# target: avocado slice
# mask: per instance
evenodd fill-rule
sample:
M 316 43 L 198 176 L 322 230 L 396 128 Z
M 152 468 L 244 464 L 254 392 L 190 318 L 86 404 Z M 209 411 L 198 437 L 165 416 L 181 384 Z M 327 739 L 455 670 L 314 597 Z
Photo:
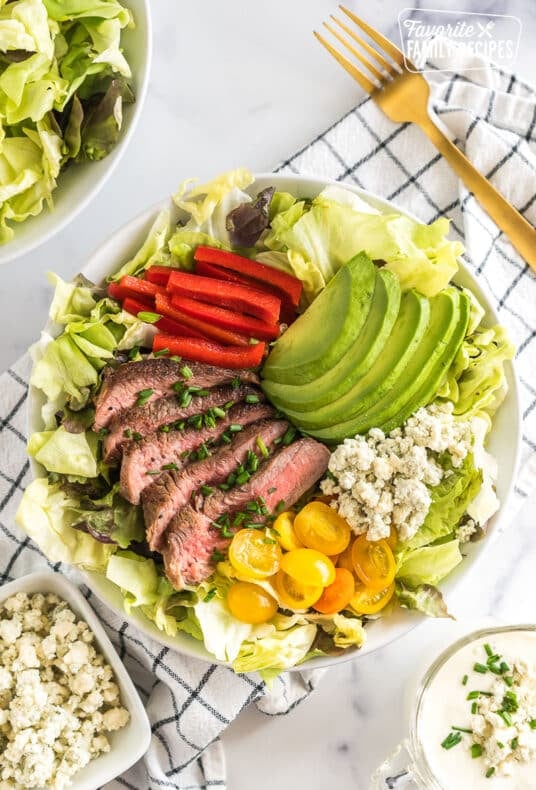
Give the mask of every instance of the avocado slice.
M 336 365 L 322 376 L 302 386 L 266 381 L 261 385 L 269 399 L 277 406 L 283 409 L 290 407 L 299 411 L 307 412 L 325 405 L 341 397 L 372 367 L 382 350 L 392 330 L 400 309 L 401 291 L 398 277 L 383 267 L 377 271 L 375 286 L 371 306 L 363 328 L 348 351 Z
M 305 312 L 292 324 L 276 342 L 264 366 L 262 374 L 265 379 L 288 384 L 303 384 L 314 380 L 333 367 L 343 356 L 361 331 L 370 309 L 376 277 L 376 268 L 369 257 L 362 251 L 341 268 Z
M 387 431 L 399 426 L 405 418 L 416 410 L 434 395 L 438 385 L 464 337 L 469 315 L 467 298 L 452 286 L 438 294 L 430 301 L 431 312 L 430 323 L 427 331 L 398 380 L 394 382 L 392 388 L 366 410 L 354 418 L 314 433 L 316 437 L 331 441 L 340 441 L 347 437 L 366 432 L 374 426 Z
M 430 304 L 428 299 L 414 290 L 405 293 L 402 297 L 400 310 L 392 331 L 381 353 L 372 368 L 349 390 L 340 398 L 313 412 L 300 412 L 280 407 L 296 426 L 316 436 L 315 430 L 323 432 L 330 426 L 337 426 L 342 422 L 363 413 L 388 391 L 398 379 L 413 356 L 414 352 L 427 330 L 430 317 Z

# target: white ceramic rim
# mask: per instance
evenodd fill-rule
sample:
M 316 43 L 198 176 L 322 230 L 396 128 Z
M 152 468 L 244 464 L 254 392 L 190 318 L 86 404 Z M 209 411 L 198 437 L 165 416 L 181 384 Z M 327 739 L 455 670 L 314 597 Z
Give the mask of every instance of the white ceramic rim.
M 441 587 L 448 597 L 467 574 L 470 567 L 473 571 L 485 550 L 505 527 L 520 459 L 522 427 L 518 380 L 514 364 L 508 361 L 506 371 L 509 388 L 507 399 L 515 419 L 514 431 L 510 430 L 510 450 L 510 476 L 504 475 L 507 482 L 501 494 L 501 507 L 493 517 L 486 538 L 468 546 L 467 552 L 471 554 L 469 567 L 467 558 L 456 568 Z M 140 612 L 127 617 L 123 607 L 120 591 L 101 574 L 85 571 L 84 575 L 87 583 L 94 593 L 118 615 L 136 624 L 144 633 L 162 644 L 183 654 L 209 662 L 230 666 L 229 662 L 220 661 L 205 650 L 203 643 L 186 634 L 170 637 L 160 630 Z M 154 205 L 120 228 L 95 250 L 82 270 L 82 274 L 96 283 L 118 267 L 117 259 L 112 267 L 106 257 L 116 241 L 121 244 L 122 257 L 135 253 L 159 210 L 169 207 L 177 218 L 181 215 L 169 197 Z M 289 669 L 289 671 L 327 667 L 369 654 L 398 639 L 426 621 L 426 616 L 399 609 L 388 617 L 369 622 L 366 628 L 369 638 L 362 648 L 337 656 L 316 657 Z M 326 186 L 341 186 L 353 192 L 384 212 L 395 212 L 420 221 L 415 215 L 373 193 L 350 184 L 303 175 L 291 175 L 262 173 L 255 175 L 255 180 L 248 190 L 253 193 L 271 184 L 282 190 L 286 190 L 303 197 L 310 197 L 317 194 Z M 492 299 L 484 285 L 476 280 L 461 259 L 460 269 L 454 281 L 471 287 L 486 309 L 485 323 L 495 323 L 499 321 Z M 39 429 L 40 394 L 30 387 L 29 406 L 29 433 Z M 497 423 L 506 409 L 506 401 L 496 416 L 490 437 L 494 437 Z M 55 336 L 60 328 L 49 321 L 44 330 Z M 40 466 L 30 459 L 33 476 L 43 476 Z M 388 631 L 377 643 L 370 644 L 370 637 L 384 631 Z
M 130 713 L 130 720 L 124 729 L 108 734 L 111 745 L 111 751 L 95 759 L 74 775 L 73 780 L 77 790 L 95 790 L 126 771 L 145 754 L 149 747 L 152 735 L 150 723 L 144 707 L 132 680 L 93 609 L 76 586 L 58 573 L 46 571 L 40 571 L 23 576 L 0 586 L 0 603 L 18 592 L 35 593 L 54 593 L 67 602 L 78 616 L 85 620 L 95 636 L 96 645 L 112 668 L 121 692 L 121 702 Z M 121 746 L 121 740 L 125 741 Z
M 19 248 L 14 247 L 10 254 L 10 245 L 15 243 L 17 239 L 17 229 L 24 223 L 15 223 L 13 228 L 15 232 L 15 237 L 0 248 L 0 265 L 5 265 L 26 255 L 40 247 L 51 239 L 79 216 L 84 209 L 91 203 L 108 181 L 126 152 L 139 121 L 146 98 L 151 70 L 153 47 L 152 22 L 150 0 L 141 0 L 144 10 L 145 20 L 144 33 L 144 43 L 146 54 L 144 70 L 136 90 L 135 102 L 132 109 L 132 115 L 122 137 L 111 152 L 107 169 L 89 190 L 84 198 L 76 202 L 71 210 L 58 222 L 54 222 L 55 216 L 54 211 L 45 207 L 43 210 L 50 220 L 50 225 L 47 230 L 26 244 L 22 243 Z M 32 222 L 35 217 L 29 217 L 25 222 Z M 61 191 L 61 182 L 57 188 Z

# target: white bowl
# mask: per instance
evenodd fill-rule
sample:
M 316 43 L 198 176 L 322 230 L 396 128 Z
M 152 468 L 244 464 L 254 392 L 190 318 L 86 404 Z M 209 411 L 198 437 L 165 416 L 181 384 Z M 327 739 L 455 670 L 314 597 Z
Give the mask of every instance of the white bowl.
M 75 614 L 86 622 L 95 636 L 96 646 L 113 670 L 120 690 L 122 704 L 130 712 L 130 720 L 123 729 L 107 734 L 111 744 L 111 751 L 93 760 L 73 776 L 73 786 L 78 790 L 96 790 L 128 769 L 143 756 L 149 747 L 151 736 L 151 727 L 146 713 L 137 691 L 124 666 L 93 610 L 77 588 L 58 573 L 38 572 L 21 577 L 0 587 L 0 603 L 19 592 L 30 594 L 41 593 L 54 593 L 67 602 Z
M 441 587 L 447 597 L 461 579 L 474 569 L 475 564 L 482 556 L 492 537 L 497 535 L 507 518 L 508 501 L 512 493 L 517 471 L 521 441 L 521 414 L 516 376 L 512 363 L 508 362 L 505 368 L 510 391 L 494 420 L 489 440 L 489 449 L 499 460 L 499 474 L 497 482 L 497 493 L 501 503 L 500 509 L 490 521 L 486 539 L 467 546 L 467 556 Z M 82 272 L 87 278 L 97 283 L 117 269 L 122 262 L 132 257 L 139 248 L 158 211 L 164 207 L 169 208 L 177 220 L 182 215 L 170 199 L 149 209 L 119 230 L 90 257 Z M 93 592 L 119 614 L 136 623 L 139 628 L 155 640 L 184 654 L 215 662 L 201 642 L 186 634 L 179 633 L 176 637 L 169 637 L 141 614 L 125 616 L 120 590 L 103 576 L 95 573 L 86 573 L 86 579 Z M 364 655 L 380 648 L 408 632 L 422 620 L 423 616 L 400 609 L 390 616 L 367 625 L 367 642 L 361 650 L 337 657 L 318 657 L 307 662 L 307 668 L 327 666 Z M 307 177 L 264 174 L 257 176 L 249 191 L 253 194 L 270 185 L 301 197 L 315 197 L 329 182 Z M 460 285 L 471 287 L 486 311 L 483 321 L 491 326 L 499 320 L 488 295 L 462 262 L 454 280 Z M 394 204 L 356 187 L 344 183 L 346 188 L 367 200 L 380 211 L 396 212 L 418 219 Z M 29 432 L 42 430 L 40 412 L 44 400 L 41 392 L 31 389 L 29 400 Z M 32 461 L 32 469 L 35 476 L 43 476 L 43 469 Z M 52 334 L 57 333 L 58 327 L 49 323 L 45 329 Z M 304 669 L 302 663 L 296 670 Z
M 125 56 L 132 70 L 131 84 L 135 94 L 135 103 L 125 106 L 121 133 L 117 144 L 108 156 L 97 162 L 88 162 L 74 165 L 58 176 L 58 185 L 53 194 L 54 207 L 51 211 L 46 206 L 40 214 L 21 223 L 11 223 L 15 234 L 12 240 L 0 246 L 0 264 L 6 263 L 28 253 L 51 238 L 76 217 L 98 193 L 111 175 L 126 150 L 140 116 L 147 91 L 152 51 L 151 13 L 149 0 L 124 0 L 124 4 L 133 12 L 136 28 L 123 31 L 121 40 Z

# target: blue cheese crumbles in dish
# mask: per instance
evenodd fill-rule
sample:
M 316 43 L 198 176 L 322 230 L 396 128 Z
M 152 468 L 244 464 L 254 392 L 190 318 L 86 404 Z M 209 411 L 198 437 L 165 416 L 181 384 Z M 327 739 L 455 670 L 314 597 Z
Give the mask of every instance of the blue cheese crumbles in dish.
M 121 704 L 119 689 L 112 670 L 94 644 L 94 635 L 85 622 L 78 619 L 67 603 L 54 594 L 28 594 L 20 592 L 0 604 L 0 790 L 45 787 L 49 790 L 61 790 L 72 785 L 75 774 L 92 760 L 110 750 L 109 733 L 123 728 L 129 722 L 129 713 Z

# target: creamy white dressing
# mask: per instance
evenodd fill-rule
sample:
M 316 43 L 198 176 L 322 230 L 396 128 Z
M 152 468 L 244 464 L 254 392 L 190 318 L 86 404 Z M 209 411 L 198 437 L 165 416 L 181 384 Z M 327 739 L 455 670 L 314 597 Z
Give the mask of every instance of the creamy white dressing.
M 490 672 L 481 674 L 472 670 L 476 662 L 486 664 L 485 644 L 489 644 L 495 653 L 501 654 L 507 662 L 525 661 L 528 669 L 527 690 L 533 694 L 536 681 L 536 633 L 521 630 L 496 633 L 478 639 L 460 648 L 441 666 L 432 678 L 422 698 L 417 724 L 417 736 L 432 774 L 444 790 L 533 790 L 536 786 L 536 759 L 526 763 L 514 759 L 508 762 L 509 775 L 502 775 L 499 769 L 490 777 L 486 779 L 486 764 L 482 758 L 472 758 L 470 748 L 475 739 L 471 734 L 462 734 L 462 741 L 449 750 L 440 746 L 455 726 L 470 729 L 472 725 L 471 702 L 467 700 L 468 693 L 474 690 L 491 692 L 498 676 Z M 511 688 L 521 696 L 520 686 Z M 467 684 L 463 686 L 463 677 L 468 674 Z M 528 739 L 536 738 L 536 732 L 531 732 Z M 505 684 L 505 692 L 509 690 Z

